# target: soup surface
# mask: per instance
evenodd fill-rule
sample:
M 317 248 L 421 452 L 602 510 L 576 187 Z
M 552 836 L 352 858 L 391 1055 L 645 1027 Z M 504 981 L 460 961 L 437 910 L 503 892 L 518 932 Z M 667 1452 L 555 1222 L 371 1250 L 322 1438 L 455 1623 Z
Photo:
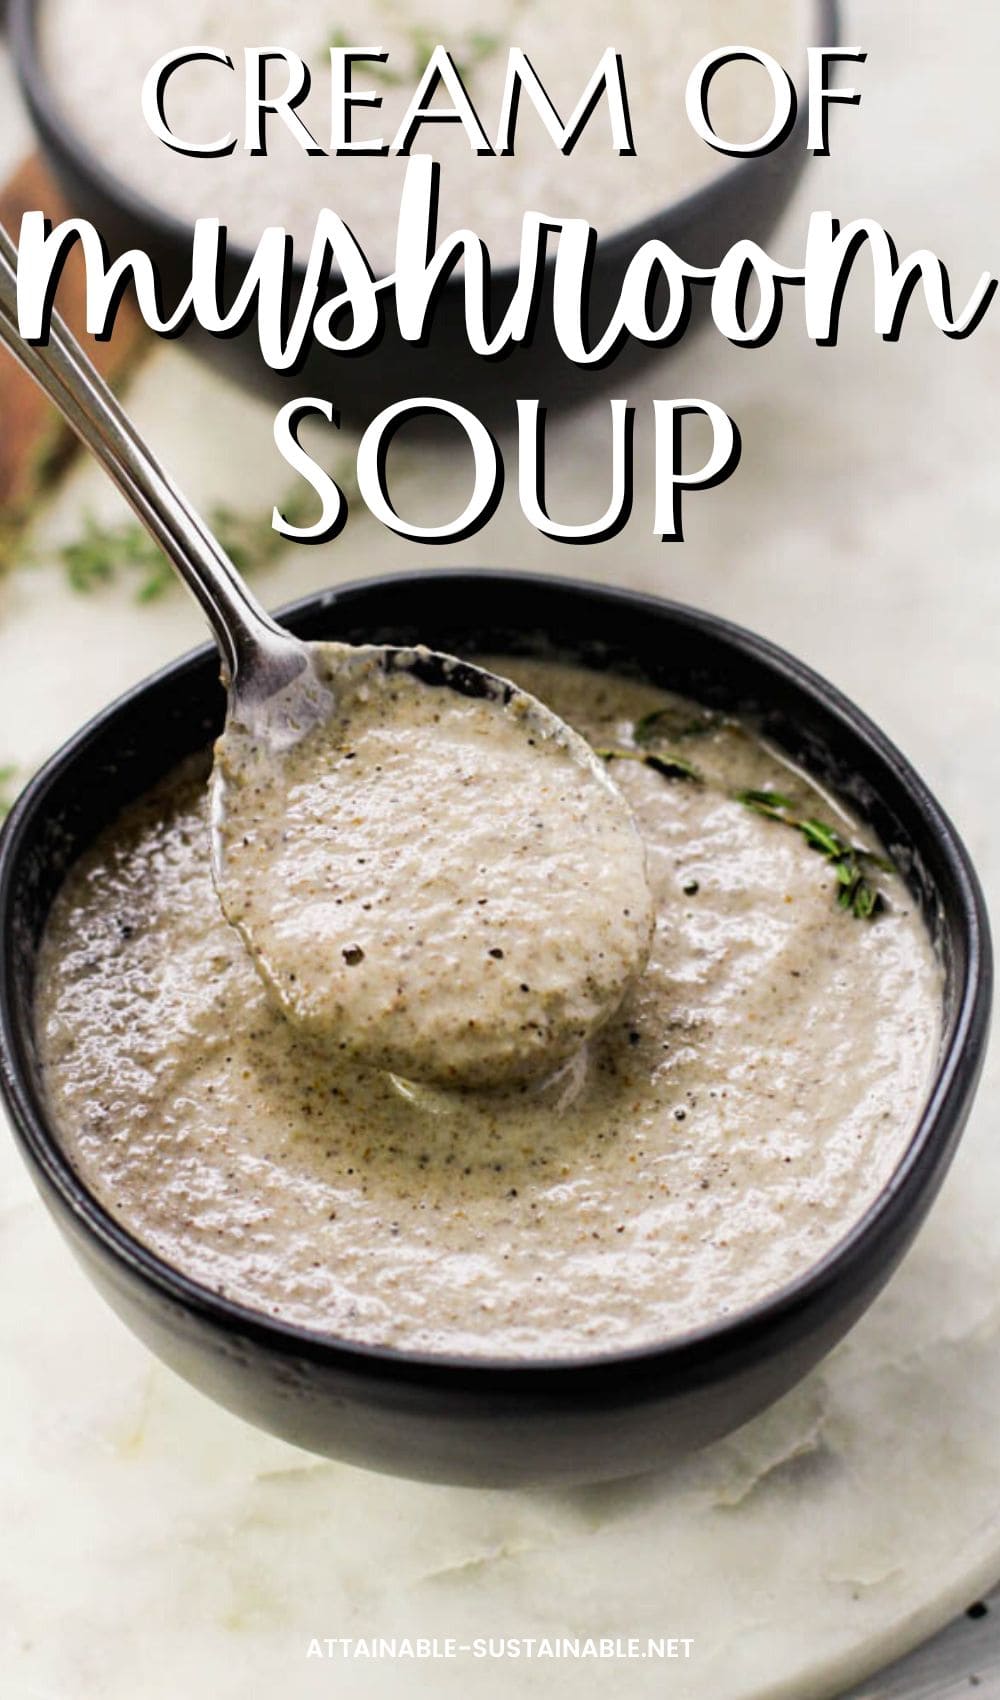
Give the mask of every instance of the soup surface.
M 939 1033 L 942 974 L 902 879 L 882 866 L 870 834 L 743 727 L 642 683 L 549 660 L 489 662 L 549 704 L 609 758 L 642 832 L 657 918 L 650 962 L 618 1013 L 556 1077 L 503 1094 L 449 1093 L 350 1065 L 296 1031 L 272 1003 L 236 933 L 223 919 L 210 876 L 205 755 L 174 774 L 122 816 L 74 866 L 53 908 L 39 963 L 37 1031 L 51 1111 L 72 1161 L 110 1212 L 151 1248 L 209 1288 L 285 1320 L 359 1341 L 470 1355 L 571 1356 L 650 1343 L 737 1312 L 777 1290 L 833 1247 L 879 1192 L 906 1146 L 929 1084 Z

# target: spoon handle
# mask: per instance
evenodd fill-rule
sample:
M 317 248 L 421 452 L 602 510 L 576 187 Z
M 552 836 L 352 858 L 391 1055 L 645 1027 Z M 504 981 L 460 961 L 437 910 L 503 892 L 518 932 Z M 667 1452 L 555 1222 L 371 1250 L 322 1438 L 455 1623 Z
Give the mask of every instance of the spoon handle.
M 300 646 L 269 615 L 244 584 L 235 567 L 203 521 L 143 443 L 135 427 L 58 314 L 53 313 L 47 346 L 27 343 L 19 333 L 17 309 L 17 249 L 9 233 L 0 224 L 0 338 L 55 404 L 71 427 L 98 458 L 205 611 L 231 678 L 244 680 L 262 661 L 277 662 L 282 647 L 298 654 Z

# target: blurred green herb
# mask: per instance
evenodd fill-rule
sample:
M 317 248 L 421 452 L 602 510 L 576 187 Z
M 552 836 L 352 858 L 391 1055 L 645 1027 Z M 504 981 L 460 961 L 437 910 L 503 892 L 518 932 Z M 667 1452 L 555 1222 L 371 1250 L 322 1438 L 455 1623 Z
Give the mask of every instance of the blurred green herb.
M 164 554 L 138 521 L 129 519 L 106 523 L 87 513 L 80 536 L 55 548 L 55 560 L 61 565 L 72 590 L 88 595 L 104 586 L 127 579 L 133 583 L 135 600 L 143 605 L 157 600 L 176 584 L 176 577 Z M 289 544 L 273 527 L 270 514 L 244 514 L 224 504 L 210 509 L 207 522 L 241 574 L 251 574 L 271 564 Z M 315 493 L 299 487 L 278 505 L 283 518 L 292 525 L 304 524 L 315 505 Z M 352 495 L 343 478 L 337 479 L 349 503 Z
M 401 84 L 404 80 L 404 76 L 389 63 L 365 59 L 364 66 L 366 73 L 373 81 L 392 86 Z M 353 47 L 356 45 L 349 32 L 339 26 L 331 34 L 327 43 L 327 48 L 341 50 Z
M 775 790 L 747 790 L 735 793 L 735 800 L 763 817 L 784 825 L 800 833 L 810 848 L 824 858 L 834 871 L 837 884 L 836 901 L 839 907 L 854 914 L 858 919 L 871 919 L 887 906 L 884 895 L 868 877 L 866 869 L 892 870 L 892 864 L 874 853 L 847 841 L 831 826 L 815 817 L 799 817 L 793 800 Z
M 125 571 L 138 574 L 136 596 L 139 601 L 153 600 L 165 590 L 171 578 L 170 568 L 157 546 L 137 521 L 106 524 L 87 514 L 79 537 L 58 547 L 55 553 L 71 588 L 80 594 L 88 594 L 115 580 Z
M 372 80 L 390 86 L 398 86 L 405 83 L 416 85 L 423 74 L 436 46 L 442 41 L 443 32 L 436 32 L 426 25 L 415 23 L 406 28 L 409 46 L 409 64 L 405 70 L 397 68 L 391 61 L 364 60 L 364 69 Z M 452 62 L 461 79 L 467 82 L 479 65 L 495 53 L 502 43 L 502 36 L 476 28 L 458 38 L 458 47 L 448 49 Z M 342 50 L 354 46 L 350 33 L 341 26 L 331 33 L 327 44 L 329 48 Z
M 482 30 L 472 30 L 464 37 L 458 50 L 451 53 L 452 60 L 459 75 L 463 82 L 468 82 L 478 67 L 495 53 L 501 44 L 501 36 Z

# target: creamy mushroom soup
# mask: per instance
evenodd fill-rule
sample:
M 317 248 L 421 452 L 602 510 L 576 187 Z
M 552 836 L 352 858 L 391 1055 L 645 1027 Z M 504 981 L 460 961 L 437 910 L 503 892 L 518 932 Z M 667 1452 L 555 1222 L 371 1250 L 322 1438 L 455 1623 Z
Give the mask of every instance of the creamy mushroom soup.
M 215 1292 L 289 1322 L 356 1341 L 431 1351 L 508 1357 L 573 1356 L 651 1343 L 737 1313 L 799 1276 L 847 1233 L 889 1178 L 912 1134 L 930 1079 L 939 1037 L 942 973 L 908 891 L 866 829 L 743 726 L 639 682 L 548 660 L 496 662 L 592 741 L 630 801 L 643 838 L 657 918 L 650 962 L 619 1011 L 553 1078 L 503 1093 L 447 1092 L 340 1061 L 285 1020 L 220 910 L 210 873 L 206 754 L 167 778 L 102 834 L 71 871 L 52 911 L 38 964 L 37 1033 L 51 1113 L 71 1161 L 111 1214 L 163 1258 Z

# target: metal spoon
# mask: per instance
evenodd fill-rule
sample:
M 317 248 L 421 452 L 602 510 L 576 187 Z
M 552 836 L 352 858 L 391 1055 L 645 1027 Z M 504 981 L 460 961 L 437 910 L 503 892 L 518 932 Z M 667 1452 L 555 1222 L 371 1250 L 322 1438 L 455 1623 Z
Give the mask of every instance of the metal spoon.
M 58 314 L 53 313 L 50 338 L 46 346 L 31 345 L 20 336 L 17 319 L 17 249 L 9 233 L 0 225 L 0 338 L 55 404 L 70 426 L 100 461 L 205 612 L 223 658 L 224 675 L 242 709 L 253 714 L 298 678 L 307 686 L 310 669 L 309 648 L 278 625 L 254 597 L 207 526 L 152 455 L 113 394 Z
M 216 539 L 150 452 L 117 401 L 57 314 L 46 347 L 27 344 L 17 331 L 16 246 L 0 228 L 0 336 L 108 472 L 202 607 L 218 644 L 229 702 L 213 778 L 212 867 L 224 912 L 242 935 L 268 988 L 293 1022 L 343 1053 L 410 1078 L 460 1086 L 505 1086 L 556 1069 L 615 1011 L 646 959 L 653 920 L 643 849 L 625 801 L 588 745 L 541 703 L 496 674 L 425 648 L 304 644 L 275 622 L 248 589 Z M 363 857 L 370 898 L 350 880 L 333 808 L 364 768 L 351 744 L 383 752 L 396 715 L 408 762 L 374 761 L 377 791 L 365 791 L 379 828 Z M 466 765 L 455 813 L 464 811 L 464 840 L 475 838 L 475 866 L 462 871 L 447 808 L 428 808 L 428 789 L 449 793 L 452 762 Z M 329 843 L 323 838 L 326 806 L 331 812 Z M 482 786 L 482 809 L 467 809 Z

